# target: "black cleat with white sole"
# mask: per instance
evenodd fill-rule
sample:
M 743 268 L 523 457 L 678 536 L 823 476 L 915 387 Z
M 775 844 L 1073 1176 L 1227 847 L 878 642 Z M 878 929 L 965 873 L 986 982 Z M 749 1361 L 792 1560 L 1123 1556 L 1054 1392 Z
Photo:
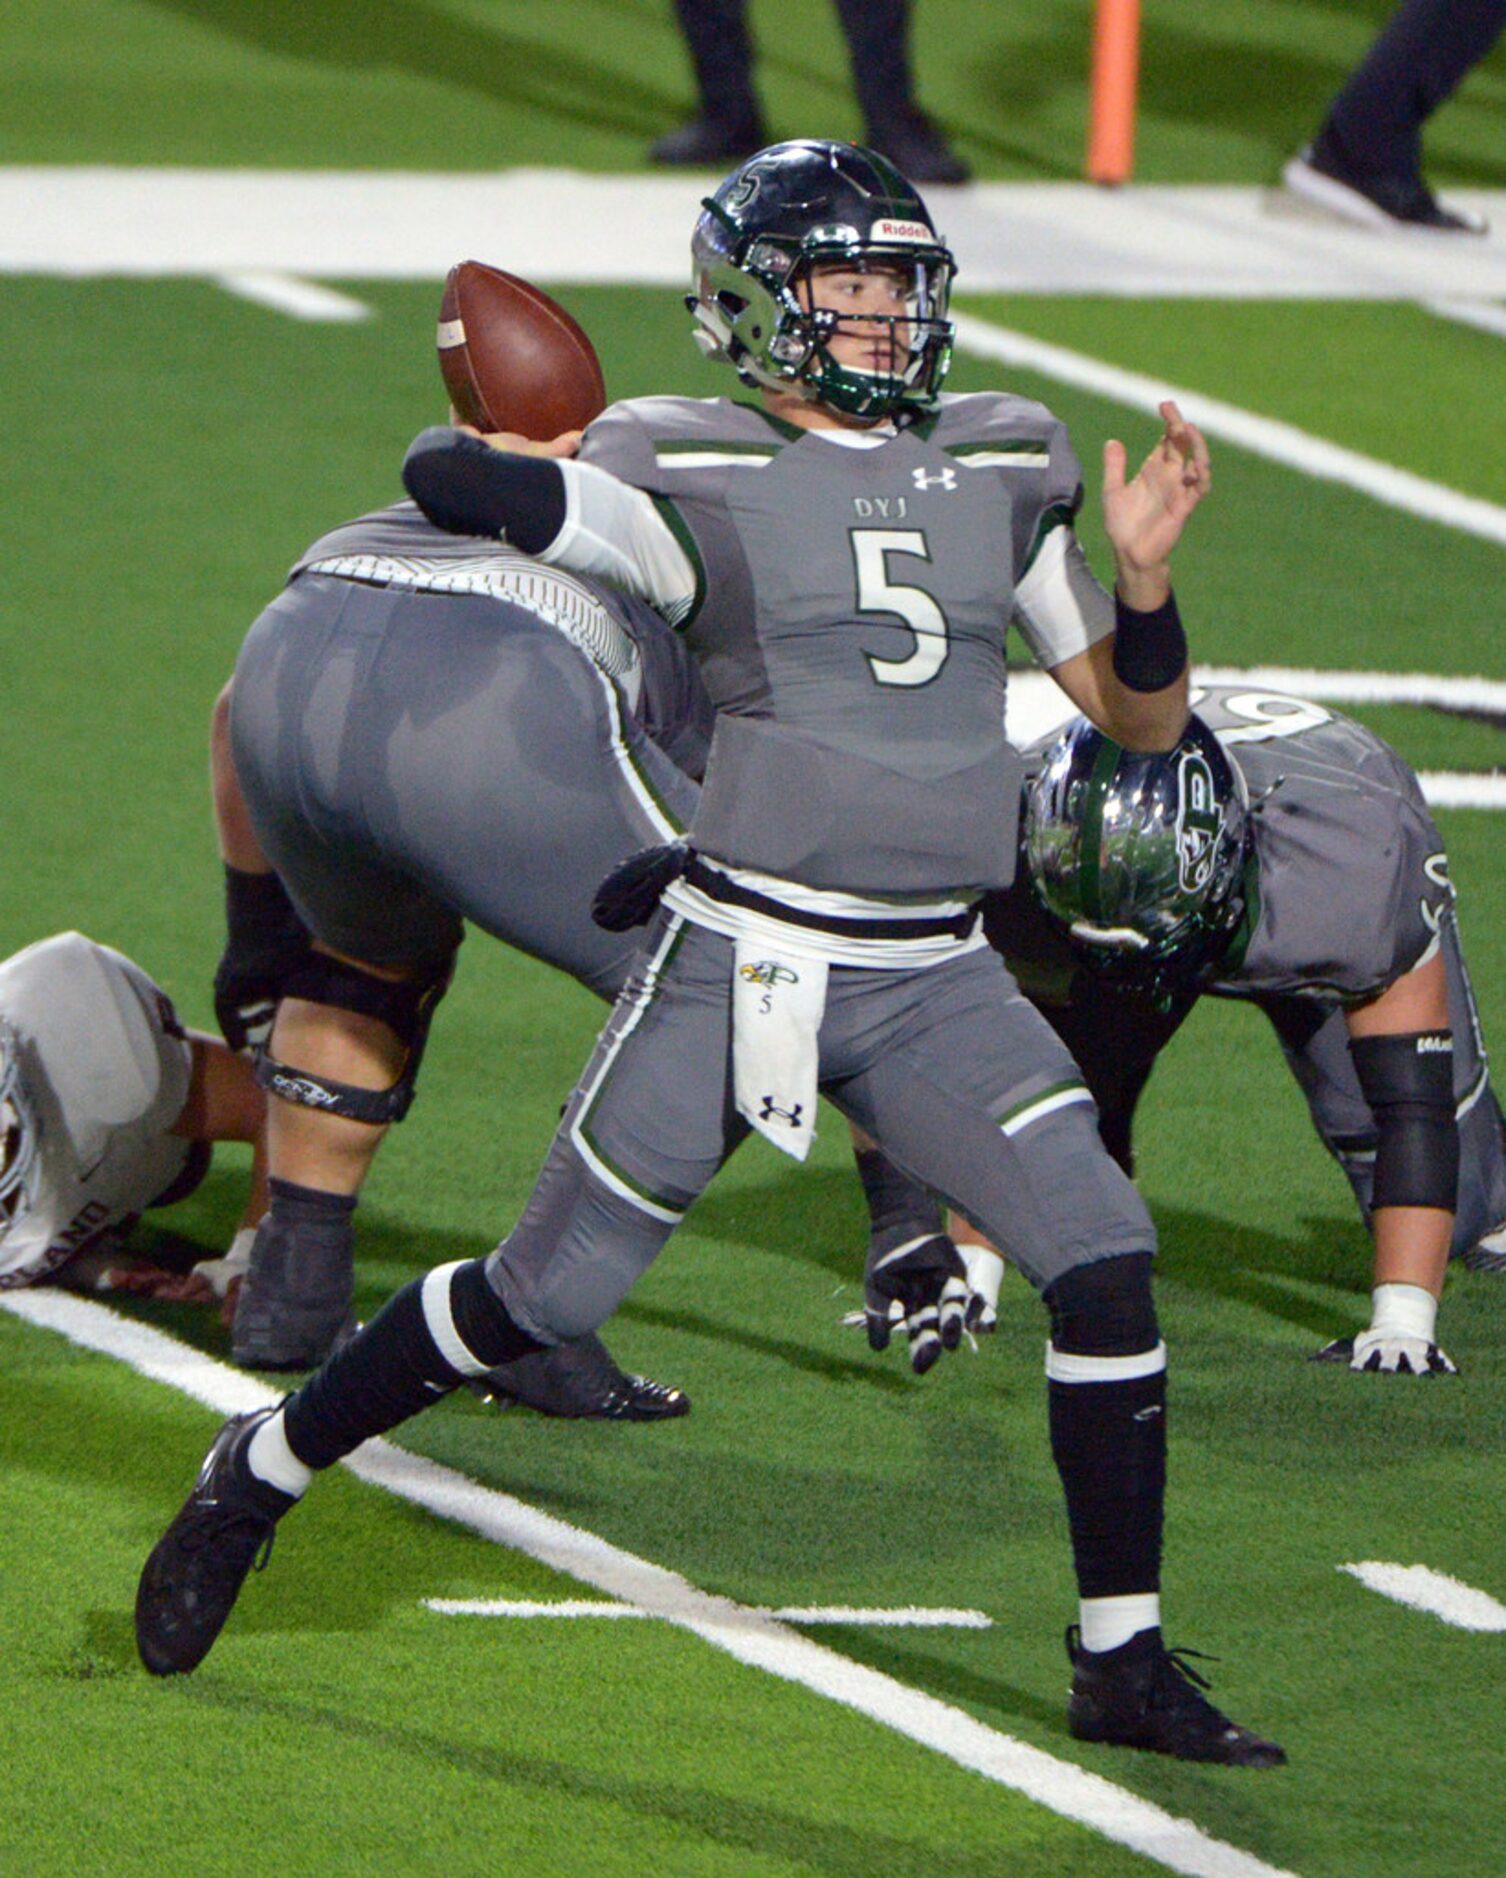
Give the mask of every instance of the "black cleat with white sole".
M 221 1429 L 210 1448 L 191 1493 L 146 1562 L 138 1588 L 135 1615 L 136 1642 L 143 1664 L 152 1674 L 162 1676 L 192 1671 L 210 1650 L 228 1618 L 249 1570 L 266 1566 L 278 1518 L 296 1503 L 295 1498 L 251 1476 L 244 1457 L 255 1429 L 277 1411 L 266 1409 L 230 1418 Z
M 1201 1693 L 1210 1685 L 1184 1660 L 1197 1652 L 1166 1649 L 1158 1627 L 1141 1632 L 1117 1649 L 1096 1654 L 1082 1648 L 1076 1625 L 1068 1627 L 1065 1643 L 1074 1672 L 1068 1710 L 1069 1731 L 1079 1740 L 1140 1748 L 1186 1760 L 1249 1767 L 1270 1767 L 1285 1763 L 1287 1756 L 1278 1745 L 1231 1721 Z

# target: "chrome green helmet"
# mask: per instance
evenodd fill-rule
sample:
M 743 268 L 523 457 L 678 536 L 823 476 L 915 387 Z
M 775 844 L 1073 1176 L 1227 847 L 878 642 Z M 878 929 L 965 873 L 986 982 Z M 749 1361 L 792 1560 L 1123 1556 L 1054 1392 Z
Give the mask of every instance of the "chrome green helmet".
M 846 415 L 878 419 L 931 408 L 950 364 L 953 329 L 947 315 L 954 261 L 919 195 L 894 166 L 874 152 L 841 142 L 799 141 L 771 146 L 741 164 L 704 203 L 692 238 L 693 292 L 685 300 L 696 321 L 695 339 L 707 357 L 730 361 L 746 384 L 795 390 Z M 896 372 L 869 372 L 837 364 L 825 346 L 840 318 L 835 310 L 804 304 L 799 289 L 815 266 L 841 263 L 902 268 L 908 283 L 906 313 L 884 317 L 907 333 L 903 367 Z
M 1042 768 L 1027 790 L 1024 843 L 1031 879 L 1044 906 L 1067 930 L 1080 959 L 1105 975 L 1159 983 L 1190 977 L 1219 951 L 1242 917 L 1244 868 L 1249 822 L 1243 779 L 1207 726 L 1194 714 L 1175 749 L 1163 754 L 1130 753 L 1080 717 L 1047 750 Z

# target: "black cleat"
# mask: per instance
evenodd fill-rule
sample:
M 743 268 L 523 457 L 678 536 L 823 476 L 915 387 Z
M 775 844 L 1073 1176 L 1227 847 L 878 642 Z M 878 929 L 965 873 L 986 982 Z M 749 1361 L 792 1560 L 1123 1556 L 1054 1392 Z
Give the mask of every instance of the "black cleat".
M 552 1417 L 644 1421 L 678 1418 L 690 1412 L 690 1399 L 679 1389 L 621 1371 L 597 1336 L 588 1336 L 525 1356 L 479 1377 L 470 1385 L 476 1394 L 505 1408 L 516 1402 Z
M 1198 1652 L 1165 1649 L 1158 1627 L 1141 1632 L 1117 1649 L 1096 1654 L 1081 1647 L 1077 1625 L 1066 1630 L 1067 1649 L 1074 1673 L 1068 1709 L 1069 1730 L 1079 1740 L 1141 1748 L 1186 1760 L 1252 1767 L 1283 1765 L 1287 1757 L 1278 1745 L 1231 1721 L 1200 1693 L 1210 1685 L 1183 1659 Z
M 1468 211 L 1452 209 L 1438 201 L 1419 174 L 1375 175 L 1350 171 L 1332 144 L 1322 136 L 1286 164 L 1281 180 L 1291 193 L 1355 225 L 1378 229 L 1420 230 L 1447 235 L 1483 235 L 1489 232 L 1487 220 Z
M 148 1672 L 161 1676 L 192 1671 L 210 1650 L 229 1616 L 248 1571 L 266 1566 L 278 1517 L 296 1503 L 294 1497 L 250 1476 L 243 1458 L 253 1431 L 277 1410 L 267 1409 L 233 1417 L 224 1424 L 207 1454 L 192 1492 L 146 1562 L 137 1591 L 135 1622 L 138 1651 Z
M 895 165 L 914 184 L 959 184 L 967 181 L 971 173 L 967 164 L 957 156 L 930 118 L 915 106 L 899 110 L 892 119 L 868 126 L 867 143 Z
M 733 119 L 701 114 L 657 140 L 648 151 L 650 162 L 673 167 L 722 167 L 739 162 L 764 147 L 768 140 L 761 124 L 755 119 Z

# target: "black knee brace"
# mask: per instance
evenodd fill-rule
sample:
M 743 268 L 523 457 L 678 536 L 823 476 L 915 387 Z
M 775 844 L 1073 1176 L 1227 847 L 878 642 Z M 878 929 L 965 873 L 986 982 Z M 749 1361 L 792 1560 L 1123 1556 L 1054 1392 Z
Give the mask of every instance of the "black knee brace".
M 1371 1208 L 1412 1206 L 1454 1211 L 1457 1203 L 1459 1141 L 1453 1090 L 1453 1043 L 1451 1031 L 1447 1030 L 1353 1038 L 1349 1046 L 1361 1089 L 1374 1114 L 1378 1132 Z
M 312 951 L 303 964 L 289 975 L 282 987 L 282 995 L 371 1017 L 385 1023 L 407 1048 L 400 1079 L 387 1090 L 365 1089 L 280 1062 L 263 1045 L 257 1050 L 254 1067 L 257 1083 L 282 1100 L 322 1110 L 375 1126 L 402 1120 L 410 1108 L 434 1010 L 450 985 L 454 968 L 454 954 L 410 981 L 384 980 L 354 964 Z
M 1051 1344 L 1058 1352 L 1098 1356 L 1135 1355 L 1154 1348 L 1160 1340 L 1150 1282 L 1152 1255 L 1146 1251 L 1103 1258 L 1071 1269 L 1042 1293 L 1051 1315 Z

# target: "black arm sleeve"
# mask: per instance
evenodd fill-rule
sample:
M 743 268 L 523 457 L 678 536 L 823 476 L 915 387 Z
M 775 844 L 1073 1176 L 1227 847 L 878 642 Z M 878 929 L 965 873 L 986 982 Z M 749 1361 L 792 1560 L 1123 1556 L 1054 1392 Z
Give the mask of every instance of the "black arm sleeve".
M 409 448 L 401 475 L 407 492 L 435 525 L 451 533 L 499 538 L 526 553 L 541 554 L 558 536 L 567 516 L 564 479 L 556 460 L 499 451 L 466 433 L 438 426 L 423 430 Z

